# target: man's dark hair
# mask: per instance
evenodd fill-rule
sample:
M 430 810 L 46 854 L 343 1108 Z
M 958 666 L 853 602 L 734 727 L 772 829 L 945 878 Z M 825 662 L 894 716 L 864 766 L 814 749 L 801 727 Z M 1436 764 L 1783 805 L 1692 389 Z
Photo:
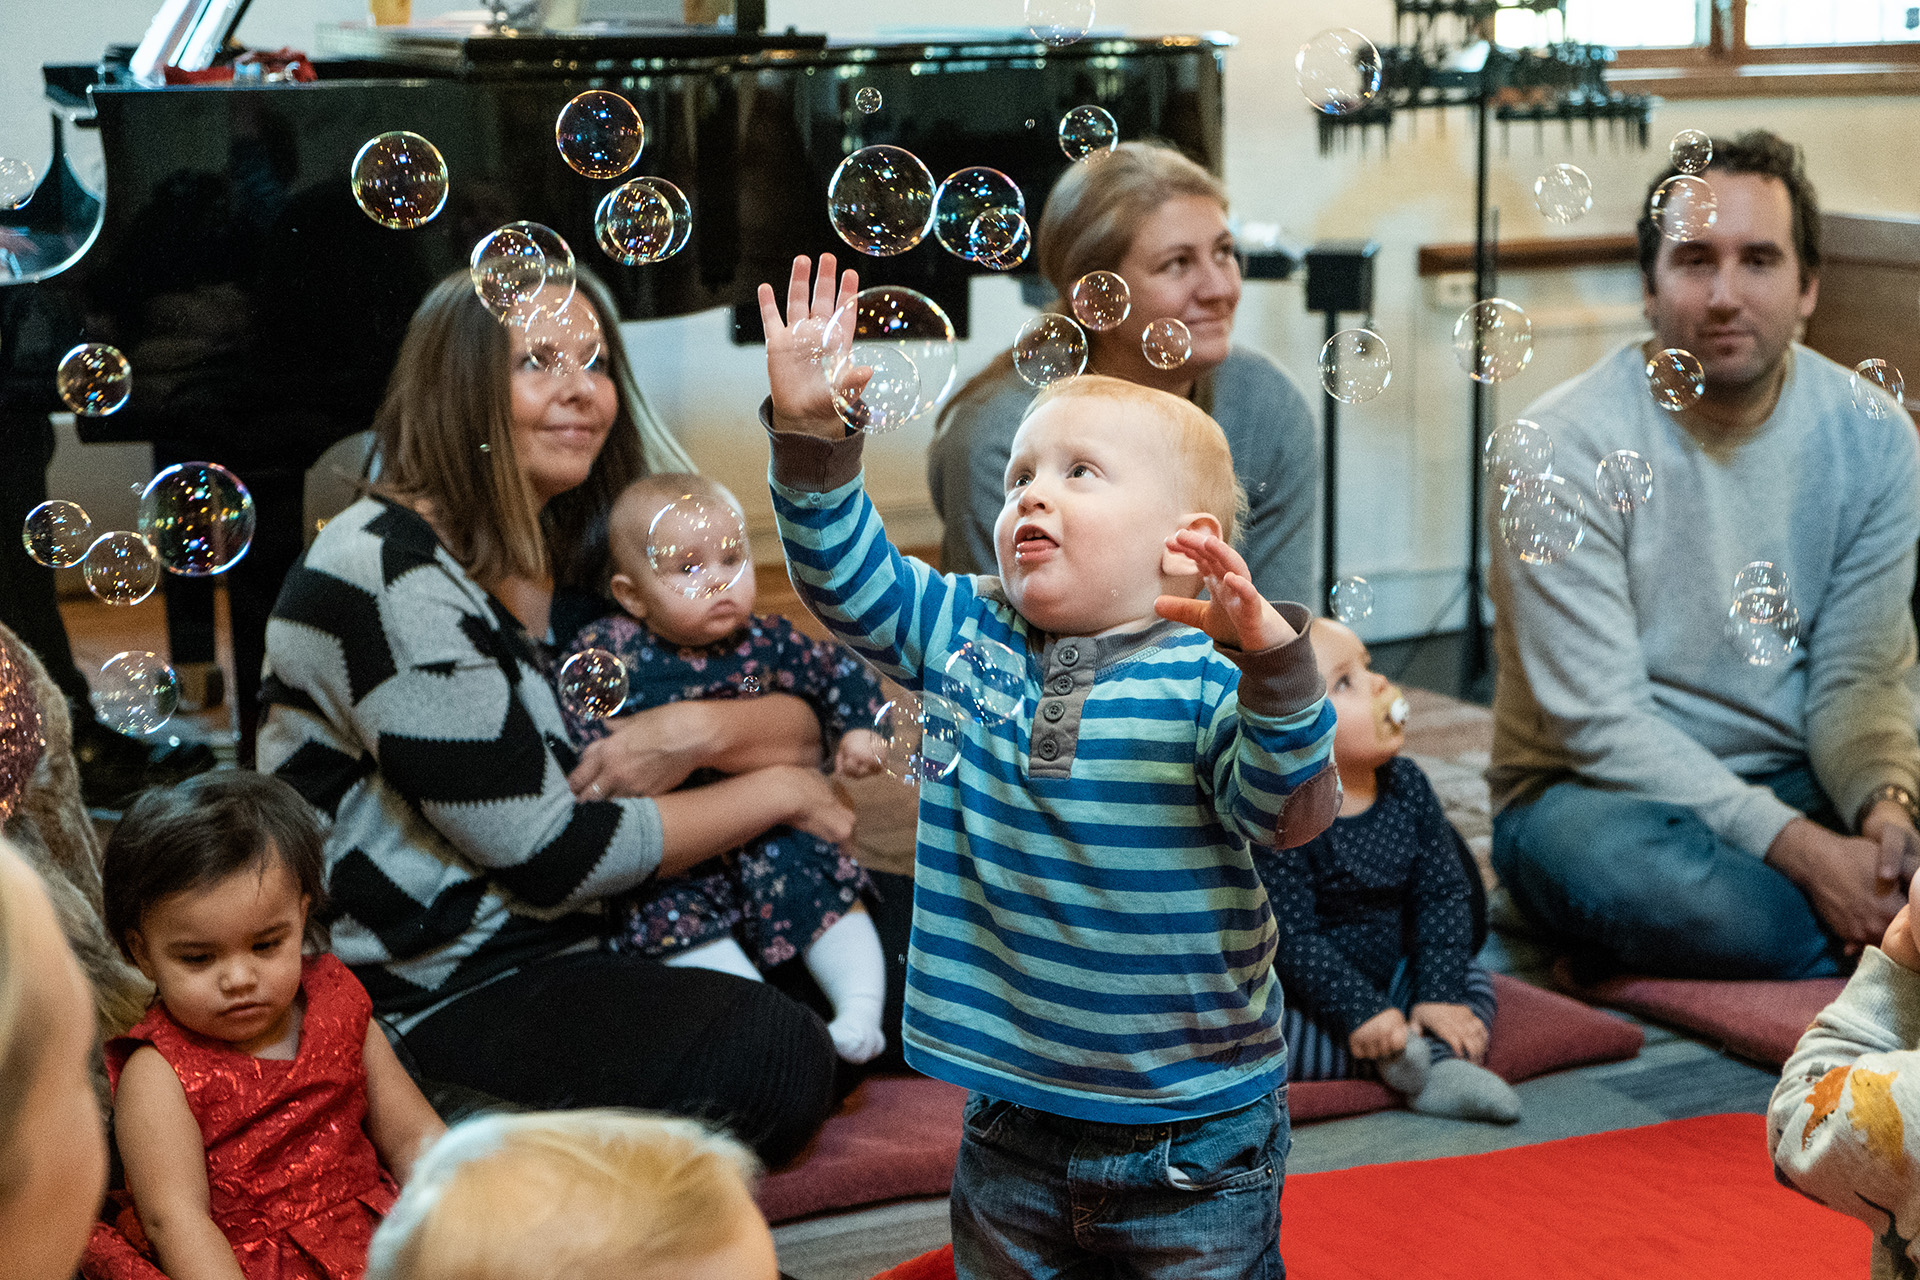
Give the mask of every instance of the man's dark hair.
M 327 942 L 321 829 L 313 809 L 289 784 L 273 776 L 244 770 L 221 770 L 200 774 L 172 787 L 149 789 L 127 810 L 106 843 L 102 870 L 106 929 L 130 960 L 127 936 L 138 929 L 145 911 L 172 894 L 209 886 L 237 872 L 253 868 L 266 871 L 270 857 L 286 867 L 310 902 L 304 944 L 307 951 L 323 950 Z
M 1714 173 L 1755 174 L 1779 179 L 1787 189 L 1792 209 L 1792 242 L 1798 258 L 1802 289 L 1818 274 L 1820 262 L 1820 220 L 1817 196 L 1805 173 L 1801 149 L 1766 130 L 1752 130 L 1730 140 L 1712 139 L 1712 159 L 1705 176 L 1710 183 Z M 1640 268 L 1647 291 L 1654 292 L 1654 268 L 1662 237 L 1650 214 L 1651 197 L 1662 183 L 1682 172 L 1671 164 L 1650 183 L 1637 226 Z

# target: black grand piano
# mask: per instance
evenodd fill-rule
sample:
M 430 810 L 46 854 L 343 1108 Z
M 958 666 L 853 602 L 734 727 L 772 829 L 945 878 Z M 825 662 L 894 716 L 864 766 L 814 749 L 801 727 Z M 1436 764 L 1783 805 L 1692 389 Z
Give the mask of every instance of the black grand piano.
M 1218 172 L 1222 157 L 1223 36 L 1092 37 L 1055 49 L 1022 32 L 978 32 L 858 44 L 792 33 L 423 35 L 366 28 L 336 34 L 313 82 L 140 87 L 115 63 L 46 66 L 56 162 L 29 203 L 0 219 L 0 428 L 61 410 L 52 379 L 59 356 L 77 341 L 112 342 L 134 366 L 132 400 L 113 417 L 79 420 L 82 440 L 154 440 L 158 458 L 219 460 L 251 486 L 260 518 L 253 551 L 228 575 L 244 750 L 249 750 L 265 620 L 283 575 L 300 552 L 303 473 L 332 443 L 369 426 L 411 313 L 435 280 L 466 263 L 471 245 L 494 228 L 521 218 L 553 226 L 612 288 L 628 320 L 734 307 L 738 341 L 758 341 L 753 286 L 784 277 L 792 255 L 830 250 L 857 260 L 866 282 L 908 284 L 939 300 L 964 335 L 970 265 L 928 241 L 899 258 L 860 258 L 836 238 L 827 219 L 826 183 L 844 155 L 880 142 L 913 150 L 936 176 L 978 164 L 1008 172 L 1026 192 L 1032 219 L 1067 162 L 1055 130 L 1068 109 L 1094 103 L 1114 114 L 1123 137 L 1166 139 Z M 583 178 L 561 160 L 552 127 L 561 105 L 588 88 L 612 89 L 633 101 L 648 128 L 645 150 L 634 170 L 676 182 L 694 204 L 693 235 L 681 253 L 653 266 L 620 267 L 596 249 L 592 213 L 610 183 Z M 437 219 L 413 231 L 389 231 L 361 213 L 349 190 L 349 164 L 368 138 L 403 128 L 433 140 L 450 170 L 450 197 Z M 90 191 L 65 161 L 70 130 L 99 131 L 106 190 Z M 867 115 L 853 99 L 866 86 L 881 90 L 884 108 Z

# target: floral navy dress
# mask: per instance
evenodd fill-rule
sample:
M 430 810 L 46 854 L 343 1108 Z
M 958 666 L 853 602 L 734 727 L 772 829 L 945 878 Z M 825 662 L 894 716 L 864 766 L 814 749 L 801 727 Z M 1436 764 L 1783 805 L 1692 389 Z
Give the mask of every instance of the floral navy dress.
M 678 875 L 657 877 L 616 905 L 609 941 L 611 949 L 660 957 L 732 935 L 763 970 L 796 958 L 872 888 L 867 872 L 837 845 L 790 827 L 778 825 L 746 844 Z M 620 656 L 629 674 L 629 695 L 616 716 L 675 702 L 789 693 L 812 705 L 829 745 L 850 729 L 869 727 L 884 701 L 877 679 L 847 649 L 811 640 L 778 616 L 753 615 L 744 629 L 713 645 L 687 649 L 662 640 L 644 621 L 616 613 L 581 628 L 563 657 L 595 647 Z M 569 728 L 581 748 L 611 732 L 611 721 L 583 719 L 568 709 Z M 706 769 L 689 777 L 685 787 L 704 785 L 722 775 Z

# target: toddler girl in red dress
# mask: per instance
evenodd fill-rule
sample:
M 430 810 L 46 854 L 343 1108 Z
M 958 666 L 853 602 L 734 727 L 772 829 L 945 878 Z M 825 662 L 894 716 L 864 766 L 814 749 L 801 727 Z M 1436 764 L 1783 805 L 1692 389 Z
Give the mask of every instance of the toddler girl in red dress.
M 127 813 L 107 845 L 103 871 L 107 930 L 155 985 L 158 998 L 143 1021 L 105 1047 L 115 1092 L 115 1131 L 130 1200 L 114 1228 L 98 1225 L 83 1270 L 91 1280 L 355 1280 L 365 1270 L 368 1242 L 420 1152 L 445 1129 L 372 1020 L 370 999 L 360 983 L 330 954 L 305 954 L 324 942 L 321 838 L 313 812 L 291 787 L 268 775 L 223 770 L 142 797 Z

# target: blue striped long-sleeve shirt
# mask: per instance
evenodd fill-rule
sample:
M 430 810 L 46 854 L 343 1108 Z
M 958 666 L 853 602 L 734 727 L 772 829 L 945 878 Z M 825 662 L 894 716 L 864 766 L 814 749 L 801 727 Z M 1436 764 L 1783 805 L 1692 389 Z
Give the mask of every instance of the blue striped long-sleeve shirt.
M 994 578 L 941 575 L 892 547 L 858 476 L 861 436 L 832 441 L 774 432 L 773 495 L 783 544 L 797 589 L 841 640 L 907 687 L 966 699 L 944 672 L 957 648 L 980 637 L 1006 645 L 1025 665 L 1014 716 L 966 718 L 958 766 L 948 775 L 922 781 L 903 1040 L 909 1063 L 934 1077 L 1051 1113 L 1110 1123 L 1148 1124 L 1221 1113 L 1250 1103 L 1285 1079 L 1273 917 L 1248 845 L 1304 842 L 1331 821 L 1336 791 L 1330 761 L 1334 717 L 1307 643 L 1305 609 L 1283 606 L 1300 639 L 1256 654 L 1218 647 L 1200 631 L 1163 621 L 1137 633 L 1099 637 L 1052 636 L 1032 628 L 1006 603 Z

